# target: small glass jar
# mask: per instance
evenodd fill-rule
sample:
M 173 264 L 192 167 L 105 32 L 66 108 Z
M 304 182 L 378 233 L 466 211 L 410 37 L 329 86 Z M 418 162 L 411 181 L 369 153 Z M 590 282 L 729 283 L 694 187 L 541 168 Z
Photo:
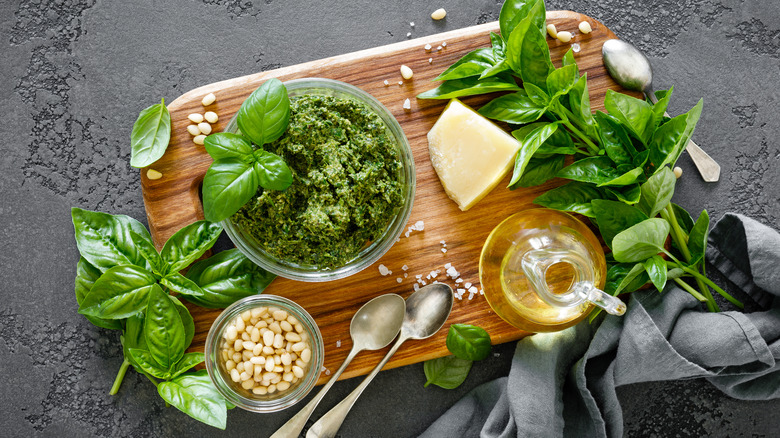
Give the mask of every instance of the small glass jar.
M 283 410 L 295 404 L 304 398 L 317 383 L 324 360 L 324 345 L 319 328 L 309 313 L 299 305 L 289 299 L 279 296 L 262 294 L 245 298 L 236 302 L 224 310 L 213 323 L 208 333 L 205 346 L 206 366 L 209 375 L 219 392 L 231 403 L 248 411 L 265 413 Z M 245 311 L 267 306 L 279 308 L 295 318 L 303 327 L 303 332 L 308 338 L 311 356 L 303 375 L 286 390 L 265 394 L 256 394 L 233 381 L 226 367 L 226 361 L 222 355 L 226 340 L 225 333 L 229 326 Z M 259 343 L 263 343 L 262 336 Z

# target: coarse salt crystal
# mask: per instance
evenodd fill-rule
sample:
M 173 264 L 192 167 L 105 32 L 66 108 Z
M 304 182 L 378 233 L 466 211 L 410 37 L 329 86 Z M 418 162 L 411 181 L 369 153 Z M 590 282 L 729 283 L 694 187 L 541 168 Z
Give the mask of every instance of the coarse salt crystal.
M 422 274 L 417 274 L 415 277 L 418 279 L 421 279 L 422 278 Z
M 441 252 L 444 253 L 448 252 L 447 251 L 447 249 L 445 248 L 441 248 Z
M 385 86 L 389 86 L 389 82 L 388 80 L 384 80 L 384 84 Z
M 381 264 L 378 267 L 379 271 L 382 276 L 384 276 L 388 275 L 392 273 L 385 265 Z
M 430 277 L 435 278 L 437 277 L 438 273 L 437 271 L 431 271 L 431 273 L 429 275 Z
M 403 105 L 403 109 L 408 110 L 412 109 L 411 108 L 411 106 L 410 99 L 408 98 L 404 100 Z
M 409 277 L 408 276 L 408 273 L 404 273 L 403 276 L 405 278 Z
M 432 58 L 429 58 L 428 62 L 430 63 L 428 64 L 431 64 L 433 60 Z
M 412 285 L 414 286 L 413 287 L 414 291 L 418 291 L 420 288 L 420 286 L 416 283 Z
M 402 267 L 403 272 L 404 271 L 407 271 L 409 269 L 407 265 L 405 263 Z
M 410 24 L 410 27 L 414 27 L 415 25 L 415 23 L 413 22 L 408 23 Z
M 402 283 L 403 279 L 399 277 L 396 279 L 397 283 Z
M 446 42 L 442 42 L 441 46 L 444 47 L 448 46 L 447 45 L 447 44 Z
M 462 283 L 464 280 L 461 278 L 457 278 L 455 281 L 455 283 Z
M 443 50 L 442 49 L 442 46 L 438 46 L 436 50 L 439 51 Z
M 341 346 L 341 340 L 337 340 L 336 345 L 337 348 L 340 348 Z
M 472 286 L 467 288 L 469 292 L 469 293 L 474 294 L 478 292 L 478 288 L 474 286 Z
M 331 373 L 332 372 L 328 369 L 325 370 L 325 375 L 330 375 Z
M 426 44 L 424 47 L 424 48 L 426 51 L 430 51 L 432 47 L 430 44 Z
M 465 288 L 468 289 L 472 286 L 472 283 L 468 282 L 467 281 L 464 285 Z
M 403 84 L 403 81 L 399 81 L 398 84 L 400 86 L 404 85 Z
M 581 47 L 580 46 L 578 43 L 575 43 L 571 45 L 571 48 L 574 53 L 580 52 Z
M 466 289 L 458 288 L 457 291 L 458 294 L 461 295 L 465 293 L 466 291 Z
M 455 278 L 459 277 L 459 273 L 455 268 L 451 266 L 452 267 L 448 268 L 446 272 L 448 276 L 454 279 Z
M 444 266 L 445 269 L 449 269 L 452 265 L 452 264 L 448 262 L 448 264 L 447 262 Z
M 415 222 L 415 226 L 418 231 L 423 231 L 424 229 L 424 223 L 422 220 Z
M 411 32 L 408 32 L 406 36 L 408 38 L 412 37 L 411 36 Z

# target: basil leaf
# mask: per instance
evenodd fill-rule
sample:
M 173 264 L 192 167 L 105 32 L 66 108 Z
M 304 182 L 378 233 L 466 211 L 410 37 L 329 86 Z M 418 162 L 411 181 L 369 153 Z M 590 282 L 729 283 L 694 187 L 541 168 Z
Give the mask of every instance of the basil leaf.
M 562 58 L 562 66 L 566 66 L 573 65 L 576 67 L 577 65 L 574 57 L 574 53 L 572 48 L 568 48 L 570 49 L 566 52 Z M 578 69 L 577 71 L 577 77 L 579 74 Z M 546 28 L 544 30 L 546 33 Z
M 577 65 L 570 65 L 555 69 L 546 77 L 546 86 L 549 94 L 556 96 L 561 96 L 568 93 L 577 82 Z
M 162 368 L 169 369 L 183 356 L 185 348 L 185 331 L 182 320 L 175 305 L 171 300 L 168 295 L 163 292 L 159 285 L 154 284 L 149 294 L 149 299 L 144 326 L 144 337 L 152 357 Z
M 187 296 L 201 296 L 205 294 L 199 286 L 178 272 L 173 272 L 160 279 L 160 283 L 164 286 L 180 294 Z
M 494 76 L 482 79 L 475 77 L 444 81 L 441 85 L 434 89 L 421 93 L 416 97 L 420 99 L 450 99 L 459 97 L 483 94 L 499 91 L 518 91 L 520 88 L 512 77 L 513 76 L 501 73 Z
M 158 386 L 158 393 L 165 401 L 191 417 L 197 420 L 217 428 L 225 430 L 227 415 L 226 401 L 214 386 L 204 369 L 196 372 L 183 374 L 169 381 L 161 382 Z
M 634 184 L 627 186 L 623 187 L 619 187 L 612 188 L 606 187 L 606 192 L 611 195 L 616 199 L 626 204 L 633 205 L 639 202 L 640 198 L 641 190 L 639 184 Z
M 224 308 L 242 298 L 260 293 L 276 277 L 249 261 L 238 249 L 223 251 L 207 259 L 194 263 L 185 276 L 200 286 L 205 295 L 199 297 L 185 296 L 186 300 L 201 307 L 212 308 Z
M 574 121 L 583 127 L 587 135 L 593 138 L 598 138 L 599 135 L 596 121 L 594 120 L 591 108 L 587 83 L 587 72 L 577 80 L 568 93 L 569 105 L 571 109 Z
M 654 217 L 669 204 L 673 195 L 676 182 L 676 178 L 673 173 L 668 167 L 664 167 L 663 169 L 650 177 L 646 182 L 641 185 L 641 195 L 640 200 L 636 206 L 645 213 L 649 217 Z
M 133 348 L 129 348 L 128 350 L 132 358 L 132 362 L 144 372 L 158 379 L 169 379 L 171 376 L 171 371 L 161 367 L 153 358 L 150 352 L 146 350 Z
M 551 179 L 555 178 L 556 173 L 562 169 L 564 165 L 565 159 L 565 155 L 553 155 L 553 156 L 542 158 L 532 158 L 527 165 L 522 176 L 513 187 L 531 187 L 539 185 Z
M 594 199 L 591 203 L 600 232 L 605 243 L 611 248 L 612 246 L 612 239 L 619 233 L 649 218 L 643 212 L 636 208 L 621 202 L 599 199 Z
M 546 33 L 546 14 L 544 0 L 507 0 L 504 3 L 499 14 L 499 23 L 501 34 L 504 39 L 508 39 L 511 34 L 521 21 L 530 15 L 534 25 L 542 34 Z
M 80 305 L 95 283 L 103 273 L 93 266 L 85 259 L 82 256 L 77 263 L 77 271 L 75 281 L 75 292 L 77 303 Z M 118 320 L 104 319 L 98 318 L 93 316 L 85 315 L 86 319 L 91 323 L 96 326 L 108 329 L 121 330 L 123 325 Z
M 195 332 L 194 320 L 186 306 L 181 302 L 179 298 L 168 295 L 180 317 L 184 328 L 184 332 L 185 336 L 184 341 L 185 350 L 190 346 Z
M 660 293 L 662 293 L 667 281 L 667 263 L 660 255 L 655 255 L 644 261 L 644 267 L 651 281 Z
M 160 255 L 152 242 L 141 236 L 131 230 L 130 235 L 133 242 L 136 246 L 136 249 L 141 256 L 148 262 L 153 272 L 159 275 L 165 275 L 167 264 L 164 264 Z
M 650 137 L 653 133 L 653 113 L 652 106 L 643 100 L 638 99 L 612 90 L 607 90 L 604 102 L 605 107 L 611 116 L 615 117 L 620 122 L 644 144 L 648 144 Z
M 222 231 L 222 227 L 219 224 L 206 221 L 197 221 L 182 228 L 170 237 L 163 247 L 161 252 L 161 256 L 164 261 L 169 264 L 168 272 L 175 273 L 185 268 L 201 256 L 209 249 L 213 246 Z
M 144 310 L 148 302 L 150 290 L 156 283 L 156 279 L 152 273 L 136 266 L 125 265 L 112 268 L 105 272 L 94 284 L 91 290 L 84 298 L 78 310 L 80 314 L 93 316 L 106 319 L 121 319 L 129 317 Z
M 268 190 L 285 190 L 292 184 L 293 178 L 291 170 L 280 156 L 263 150 L 257 150 L 254 154 L 255 160 L 254 167 L 254 171 L 257 176 L 260 186 Z
M 663 246 L 671 228 L 666 220 L 655 218 L 650 218 L 619 233 L 612 239 L 613 247 L 613 255 L 616 261 L 621 262 L 637 262 L 642 261 L 664 251 Z
M 625 275 L 616 287 L 614 295 L 619 295 L 617 294 L 632 292 L 643 286 L 649 279 L 643 263 L 636 263 Z
M 141 111 L 133 126 L 131 137 L 131 157 L 130 164 L 132 167 L 141 168 L 148 166 L 156 161 L 163 156 L 168 146 L 170 140 L 171 126 L 170 114 L 162 99 L 160 104 L 153 105 Z
M 141 367 L 133 358 L 129 350 L 132 348 L 143 350 L 147 350 L 147 346 L 144 337 L 143 332 L 144 316 L 142 312 L 126 319 L 125 324 L 125 331 L 120 337 L 123 348 L 124 357 L 128 360 L 139 373 L 143 371 Z
M 495 76 L 511 69 L 505 59 L 501 59 L 498 63 L 491 67 L 485 70 L 480 74 L 479 79 L 487 78 Z
M 204 142 L 204 147 L 214 161 L 225 158 L 236 158 L 240 159 L 246 156 L 251 155 L 254 151 L 250 142 L 246 140 L 243 136 L 231 133 L 217 133 L 207 136 Z
M 599 185 L 613 181 L 621 175 L 612 167 L 613 163 L 608 157 L 600 156 L 595 156 L 579 160 L 561 170 L 556 176 L 569 179 L 576 181 L 591 183 Z
M 483 329 L 477 326 L 466 324 L 452 324 L 449 329 L 446 344 L 449 351 L 459 358 L 474 361 L 485 359 L 489 354 L 491 350 L 491 340 L 489 334 Z
M 544 33 L 538 28 L 533 16 L 528 16 L 519 22 L 507 39 L 507 61 L 513 71 L 518 72 L 524 83 L 531 83 L 541 88 L 545 87 L 548 74 L 554 70 L 546 40 L 546 32 Z M 542 3 L 541 9 L 545 8 Z
M 205 361 L 205 353 L 194 352 L 196 353 L 186 353 L 179 362 L 177 362 L 171 374 L 171 378 L 177 377 L 195 366 Z
M 633 164 L 633 158 L 637 152 L 633 146 L 631 141 L 622 125 L 614 118 L 600 111 L 595 114 L 595 119 L 599 129 L 599 137 L 601 145 L 610 159 L 617 164 Z
M 588 217 L 594 217 L 591 204 L 591 200 L 603 198 L 601 191 L 592 185 L 578 182 L 572 182 L 563 186 L 550 190 L 535 198 L 533 202 L 538 205 L 556 210 L 567 211 L 578 213 Z
M 666 116 L 666 111 L 673 91 L 673 87 L 667 91 L 662 93 L 663 94 L 653 106 L 652 108 L 653 116 L 653 127 L 654 129 L 658 127 Z M 656 96 L 661 93 L 656 92 Z
M 688 240 L 688 246 L 691 256 L 690 262 L 692 265 L 696 264 L 704 258 L 706 252 L 709 230 L 709 216 L 706 210 L 703 210 L 690 232 Z
M 690 234 L 691 231 L 694 226 L 694 222 L 690 214 L 683 208 L 675 203 L 671 203 L 672 210 L 676 218 L 678 223 L 686 234 Z
M 531 100 L 523 90 L 516 93 L 504 95 L 493 99 L 485 105 L 480 108 L 478 112 L 483 116 L 491 119 L 503 121 L 508 123 L 523 124 L 534 122 L 544 115 L 546 108 L 545 106 L 540 106 Z
M 471 368 L 473 362 L 469 360 L 463 359 L 451 355 L 426 361 L 424 363 L 424 372 L 427 380 L 424 386 L 426 387 L 431 384 L 436 385 L 445 389 L 454 389 L 464 382 Z
M 673 166 L 689 142 L 700 116 L 703 104 L 701 99 L 689 112 L 674 118 L 660 126 L 652 135 L 652 138 L 648 145 L 650 162 L 654 165 L 657 171 L 667 165 Z
M 434 79 L 434 81 L 460 79 L 472 76 L 480 76 L 485 70 L 494 66 L 496 62 L 491 48 L 481 48 L 472 51 L 465 55 Z
M 497 62 L 501 61 L 505 59 L 506 46 L 504 40 L 501 35 L 497 34 L 493 32 L 490 32 L 491 49 L 493 55 L 493 59 Z
M 152 269 L 148 262 L 139 251 L 130 231 L 151 242 L 151 238 L 145 227 L 139 222 L 127 216 L 121 215 L 112 215 L 104 213 L 72 208 L 71 213 L 75 231 L 76 244 L 82 256 L 92 265 L 102 272 L 119 265 L 134 265 L 145 268 Z
M 540 106 L 547 107 L 551 102 L 551 98 L 544 90 L 537 86 L 529 82 L 523 84 L 524 90 L 529 98 L 535 103 Z
M 541 146 L 558 128 L 558 122 L 540 126 L 527 135 L 524 139 L 516 156 L 513 173 L 512 177 L 509 184 L 510 188 L 516 185 L 523 175 L 525 168 L 532 157 Z
M 251 94 L 242 104 L 236 116 L 236 120 L 241 133 L 259 146 L 272 142 L 282 136 L 288 127 L 290 114 L 290 103 L 286 87 L 277 79 L 273 78 L 266 81 Z
M 599 187 L 606 186 L 625 186 L 635 184 L 640 178 L 644 176 L 644 170 L 639 167 L 628 171 L 608 181 L 597 184 Z
M 259 184 L 259 180 L 254 168 L 254 161 L 249 162 L 233 158 L 227 158 L 214 161 L 206 173 L 203 183 L 203 197 L 204 217 L 211 222 L 218 222 L 232 216 L 256 194 Z

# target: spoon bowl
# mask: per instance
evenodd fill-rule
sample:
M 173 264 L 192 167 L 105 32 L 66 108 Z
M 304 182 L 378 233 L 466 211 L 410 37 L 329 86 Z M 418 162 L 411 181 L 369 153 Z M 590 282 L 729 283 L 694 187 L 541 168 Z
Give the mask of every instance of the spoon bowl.
M 653 75 L 652 69 L 649 59 L 635 47 L 627 42 L 615 39 L 605 41 L 602 47 L 602 58 L 606 68 L 613 79 L 624 88 L 631 90 L 643 92 L 651 102 L 655 103 L 659 102 L 652 87 Z M 685 147 L 705 182 L 715 182 L 719 180 L 720 170 L 720 165 L 713 159 L 693 141 L 689 141 Z M 668 117 L 668 113 L 663 113 Z
M 397 336 L 404 322 L 406 305 L 403 298 L 395 294 L 385 294 L 371 300 L 362 306 L 354 315 L 350 324 L 350 336 L 353 342 L 353 347 L 344 362 L 327 383 L 309 403 L 271 436 L 271 438 L 297 438 L 314 410 L 331 387 L 358 353 L 364 350 L 377 350 L 385 347 Z

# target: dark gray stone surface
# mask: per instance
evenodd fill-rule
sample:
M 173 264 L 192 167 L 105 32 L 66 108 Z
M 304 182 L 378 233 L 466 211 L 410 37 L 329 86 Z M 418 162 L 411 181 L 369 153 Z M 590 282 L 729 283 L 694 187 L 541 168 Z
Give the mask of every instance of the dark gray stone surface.
M 232 410 L 224 433 L 195 422 L 173 408 L 166 408 L 151 384 L 130 371 L 118 396 L 106 394 L 122 359 L 117 334 L 93 327 L 77 314 L 72 285 L 77 254 L 69 214 L 71 206 L 124 214 L 146 221 L 137 171 L 129 167 L 129 133 L 138 111 L 164 97 L 169 102 L 187 90 L 219 80 L 404 40 L 408 31 L 417 37 L 496 20 L 502 1 L 444 0 L 440 2 L 333 0 L 326 2 L 289 1 L 193 0 L 188 1 L 6 0 L 0 3 L 0 97 L 2 101 L 0 172 L 0 234 L 4 248 L 0 256 L 0 374 L 0 434 L 4 436 L 267 436 L 294 413 L 294 409 L 270 416 Z M 679 162 L 685 173 L 674 199 L 695 214 L 705 207 L 714 219 L 729 211 L 743 212 L 779 229 L 780 91 L 780 6 L 776 0 L 602 0 L 549 1 L 548 9 L 571 9 L 591 15 L 649 54 L 655 66 L 657 88 L 677 87 L 670 112 L 685 111 L 703 96 L 706 106 L 694 138 L 723 165 L 720 183 L 704 184 L 686 155 Z M 703 381 L 643 383 L 620 389 L 628 436 L 778 436 L 780 401 L 757 402 L 732 400 Z M 513 345 L 496 346 L 495 355 L 475 366 L 465 384 L 453 391 L 425 388 L 421 364 L 382 372 L 364 394 L 340 431 L 343 437 L 402 437 L 415 435 L 466 392 L 482 382 L 507 374 Z M 359 378 L 337 383 L 314 416 L 325 412 L 359 383 Z M 433 22 L 428 14 L 440 6 L 449 11 L 446 21 Z

